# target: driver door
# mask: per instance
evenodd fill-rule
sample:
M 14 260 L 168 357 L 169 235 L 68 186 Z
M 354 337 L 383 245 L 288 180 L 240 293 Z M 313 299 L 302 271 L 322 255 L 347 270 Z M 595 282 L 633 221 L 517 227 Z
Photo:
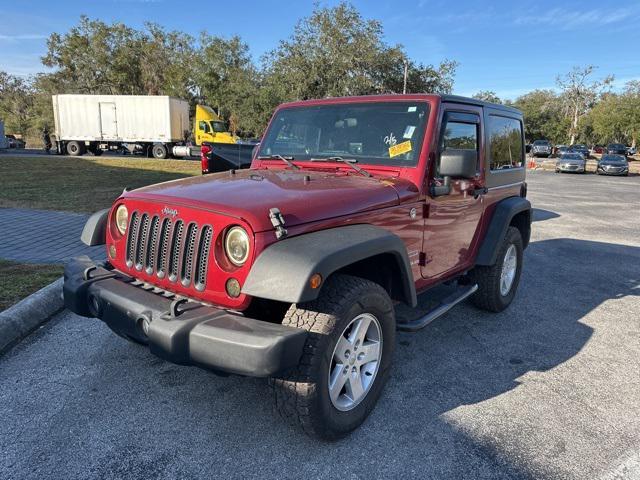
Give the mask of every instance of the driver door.
M 435 279 L 469 267 L 472 263 L 472 255 L 480 226 L 484 207 L 483 196 L 486 191 L 484 187 L 484 150 L 482 118 L 482 107 L 454 104 L 442 104 L 438 148 L 435 160 L 431 166 L 433 174 L 429 171 L 430 185 L 442 185 L 445 181 L 439 175 L 440 154 L 447 149 L 474 149 L 477 153 L 476 177 L 469 179 L 450 179 L 450 192 L 444 195 L 427 197 L 428 211 L 423 238 L 423 250 L 424 254 L 421 269 L 423 278 Z

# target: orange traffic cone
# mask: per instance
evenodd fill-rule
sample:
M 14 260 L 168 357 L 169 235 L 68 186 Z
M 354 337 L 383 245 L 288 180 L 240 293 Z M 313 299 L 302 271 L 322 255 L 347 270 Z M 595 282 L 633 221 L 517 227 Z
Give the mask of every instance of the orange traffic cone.
M 535 169 L 536 167 L 536 163 L 534 158 L 532 157 L 530 157 L 528 164 L 528 168 L 531 169 Z

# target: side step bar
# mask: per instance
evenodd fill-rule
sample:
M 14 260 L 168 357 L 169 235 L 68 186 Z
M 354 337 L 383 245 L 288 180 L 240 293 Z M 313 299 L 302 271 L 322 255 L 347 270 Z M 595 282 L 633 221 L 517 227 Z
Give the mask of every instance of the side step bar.
M 475 285 L 466 286 L 459 289 L 448 296 L 435 308 L 422 317 L 406 323 L 397 323 L 397 329 L 401 331 L 413 332 L 418 331 L 449 311 L 456 305 L 470 296 L 478 290 L 478 284 L 473 284 Z

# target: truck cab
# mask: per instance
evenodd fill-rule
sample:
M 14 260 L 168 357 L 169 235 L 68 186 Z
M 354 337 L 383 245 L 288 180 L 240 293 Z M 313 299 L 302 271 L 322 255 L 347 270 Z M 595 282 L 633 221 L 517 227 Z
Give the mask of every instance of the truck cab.
M 97 265 L 85 257 L 73 260 L 65 267 L 64 304 L 79 315 L 101 319 L 120 336 L 148 345 L 152 353 L 176 363 L 199 366 L 218 372 L 269 378 L 278 411 L 309 434 L 325 439 L 341 438 L 360 425 L 375 405 L 389 375 L 398 330 L 413 332 L 422 329 L 467 298 L 484 311 L 499 312 L 508 308 L 516 296 L 531 231 L 531 207 L 527 195 L 522 114 L 514 108 L 451 95 L 384 95 L 303 101 L 281 105 L 274 114 L 247 170 L 232 170 L 125 191 L 110 208 L 91 216 L 82 234 L 87 245 L 106 244 L 107 262 Z M 395 304 L 416 308 L 419 294 L 432 295 L 438 285 L 449 290 L 430 311 L 411 318 L 396 318 Z
M 220 143 L 225 143 L 232 144 L 237 142 L 239 138 L 228 131 L 228 124 L 221 119 L 212 108 L 204 105 L 196 105 L 194 121 L 194 138 L 196 145 L 202 145 L 203 142 Z

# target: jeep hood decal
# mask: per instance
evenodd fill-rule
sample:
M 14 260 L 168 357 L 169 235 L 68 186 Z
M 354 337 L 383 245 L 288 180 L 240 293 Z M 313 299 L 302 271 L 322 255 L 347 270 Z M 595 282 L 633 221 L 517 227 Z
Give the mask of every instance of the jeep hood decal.
M 233 173 L 227 172 L 172 181 L 141 188 L 124 194 L 124 198 L 136 198 L 161 203 L 170 209 L 179 209 L 180 205 L 209 210 L 221 214 L 243 218 L 257 232 L 273 229 L 269 215 L 269 209 L 276 207 L 280 210 L 288 227 L 395 205 L 405 199 L 419 195 L 417 189 L 412 183 L 398 178 L 386 179 L 369 178 L 355 174 L 331 173 L 306 170 L 295 171 L 283 170 L 243 170 Z

